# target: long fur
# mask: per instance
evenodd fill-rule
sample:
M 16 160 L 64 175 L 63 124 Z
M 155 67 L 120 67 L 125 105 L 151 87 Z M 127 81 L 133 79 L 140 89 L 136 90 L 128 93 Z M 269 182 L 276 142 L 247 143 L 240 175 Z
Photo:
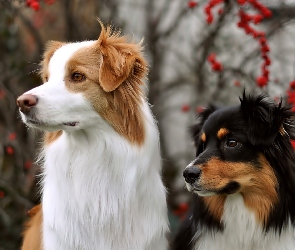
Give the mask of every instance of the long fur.
M 241 165 L 244 173 L 232 180 L 232 190 L 216 188 L 213 196 L 207 197 L 195 194 L 193 196 L 193 205 L 174 240 L 173 245 L 173 250 L 196 250 L 263 249 L 274 250 L 283 249 L 288 250 L 295 249 L 295 157 L 293 148 L 289 140 L 295 140 L 294 131 L 294 113 L 280 103 L 277 105 L 268 101 L 265 96 L 248 96 L 244 93 L 239 106 L 219 109 L 211 108 L 200 114 L 199 123 L 194 126 L 192 130 L 196 146 L 196 158 L 186 169 L 197 167 L 202 171 L 198 180 L 191 184 L 186 183 L 190 192 L 197 193 L 201 191 L 194 191 L 194 185 L 201 183 L 205 186 L 215 178 L 220 178 L 221 182 L 226 181 L 222 175 L 223 165 L 230 169 L 233 165 L 232 172 Z M 238 138 L 242 138 L 238 148 L 223 148 L 223 141 Z M 220 128 L 231 131 L 228 135 L 220 139 L 216 134 Z M 202 176 L 216 167 L 217 174 L 212 177 L 209 173 L 206 178 Z M 245 181 L 246 173 L 253 170 L 254 174 L 250 180 Z M 245 191 L 248 185 L 252 185 L 255 180 L 255 185 L 250 194 Z M 272 199 L 267 196 L 273 185 L 275 193 Z M 272 179 L 267 176 L 266 169 L 269 173 L 273 173 L 272 181 L 264 181 Z M 255 199 L 259 196 L 258 203 L 248 202 Z M 220 164 L 214 166 L 212 158 Z M 263 202 L 269 205 L 259 208 Z M 264 217 L 258 217 L 262 213 L 266 213 Z M 271 203 L 264 202 L 268 199 L 273 201 Z M 206 141 L 201 141 L 206 137 Z
M 110 27 L 105 28 L 102 24 L 102 32 L 97 41 L 70 43 L 50 42 L 43 57 L 41 74 L 44 84 L 27 92 L 18 99 L 23 121 L 30 127 L 45 131 L 43 150 L 41 154 L 43 180 L 41 186 L 42 204 L 37 213 L 39 220 L 34 215 L 27 225 L 22 250 L 42 249 L 47 250 L 71 250 L 75 249 L 96 250 L 131 250 L 162 250 L 167 248 L 166 232 L 168 228 L 165 190 L 161 178 L 161 161 L 159 145 L 159 136 L 157 126 L 140 86 L 148 68 L 142 54 L 140 44 L 128 43 L 125 37 L 121 37 L 118 33 L 113 34 Z M 37 97 L 37 102 L 25 109 L 26 98 Z

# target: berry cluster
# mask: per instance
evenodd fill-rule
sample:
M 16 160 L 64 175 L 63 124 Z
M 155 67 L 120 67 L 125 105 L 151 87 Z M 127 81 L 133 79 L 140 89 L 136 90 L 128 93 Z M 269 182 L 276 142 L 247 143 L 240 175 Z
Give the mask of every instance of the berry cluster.
M 192 0 L 190 0 L 188 3 L 188 7 L 191 8 L 193 8 L 197 6 L 198 4 L 196 1 Z
M 26 0 L 26 5 L 30 8 L 36 11 L 40 10 L 40 1 L 38 0 Z M 44 0 L 45 3 L 50 5 L 54 3 L 56 1 L 54 0 Z
M 269 9 L 257 0 L 236 0 L 236 2 L 239 6 L 239 10 L 238 14 L 239 18 L 237 25 L 239 28 L 243 29 L 246 34 L 252 36 L 260 45 L 261 58 L 263 59 L 263 63 L 261 67 L 262 74 L 258 77 L 257 76 L 256 82 L 259 87 L 263 87 L 266 86 L 269 80 L 269 68 L 271 61 L 269 54 L 270 49 L 264 32 L 259 31 L 254 28 L 254 26 L 260 23 L 266 18 L 271 17 L 272 13 Z M 204 10 L 206 17 L 207 24 L 211 24 L 214 20 L 213 9 L 220 5 L 224 4 L 225 0 L 209 0 L 209 2 L 205 5 Z M 211 64 L 212 70 L 217 71 L 221 71 L 223 67 L 220 62 L 216 61 L 215 57 L 211 54 L 208 58 L 208 60 Z M 249 9 L 253 9 L 259 14 L 249 14 L 243 10 L 246 5 L 249 5 L 246 7 L 252 7 Z M 191 0 L 188 3 L 188 7 L 192 8 L 197 6 L 197 2 Z M 218 14 L 223 14 L 224 10 L 223 8 L 218 9 Z
M 240 20 L 237 24 L 239 28 L 243 29 L 245 33 L 253 37 L 257 41 L 259 42 L 260 46 L 260 50 L 263 61 L 261 68 L 262 73 L 261 76 L 257 77 L 256 81 L 258 86 L 262 87 L 266 86 L 269 80 L 269 67 L 271 63 L 271 60 L 268 54 L 269 54 L 270 49 L 266 39 L 265 33 L 258 31 L 251 26 L 251 23 L 255 25 L 259 24 L 263 19 L 271 17 L 272 14 L 270 10 L 256 0 L 238 0 L 239 5 L 243 5 L 248 2 L 251 6 L 261 14 L 252 15 L 248 14 L 241 9 L 240 8 L 239 15 Z
M 211 65 L 212 70 L 215 71 L 222 71 L 223 67 L 221 63 L 218 60 L 217 62 L 216 55 L 213 53 L 209 55 L 207 59 L 208 61 Z
M 186 203 L 182 203 L 173 211 L 174 215 L 175 215 L 181 219 L 181 220 L 185 219 L 187 213 L 189 208 L 189 205 Z
M 212 13 L 212 9 L 217 6 L 223 3 L 225 1 L 223 0 L 210 0 L 208 4 L 205 6 L 204 11 L 206 15 L 206 20 L 208 24 L 211 24 L 213 22 L 214 18 Z M 223 9 L 221 9 L 217 12 L 220 14 L 224 13 L 223 12 Z
M 38 11 L 40 8 L 40 4 L 39 0 L 26 0 L 26 5 L 30 8 L 36 11 Z

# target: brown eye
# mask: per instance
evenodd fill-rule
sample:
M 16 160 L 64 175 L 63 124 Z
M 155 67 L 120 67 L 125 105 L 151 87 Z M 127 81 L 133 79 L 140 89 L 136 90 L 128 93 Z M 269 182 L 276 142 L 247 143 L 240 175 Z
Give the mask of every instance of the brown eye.
M 236 140 L 230 139 L 227 141 L 227 146 L 230 147 L 236 147 L 238 143 Z
M 71 79 L 72 80 L 76 82 L 80 82 L 84 80 L 85 80 L 85 76 L 83 74 L 76 72 L 74 72 L 73 74 L 72 72 Z

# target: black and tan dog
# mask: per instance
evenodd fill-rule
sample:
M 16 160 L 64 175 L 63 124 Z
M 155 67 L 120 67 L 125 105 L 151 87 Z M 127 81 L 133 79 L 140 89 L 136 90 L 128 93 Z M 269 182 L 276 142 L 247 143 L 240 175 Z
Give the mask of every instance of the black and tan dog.
M 288 250 L 295 249 L 295 156 L 290 140 L 294 138 L 294 113 L 280 104 L 276 105 L 266 100 L 264 96 L 248 96 L 244 93 L 243 98 L 240 99 L 240 105 L 228 108 L 218 109 L 211 107 L 207 109 L 200 115 L 198 124 L 193 127 L 193 136 L 196 146 L 196 157 L 186 168 L 183 173 L 187 189 L 195 194 L 193 207 L 187 218 L 183 223 L 179 232 L 174 241 L 173 250 L 258 250 L 262 249 L 273 250 Z

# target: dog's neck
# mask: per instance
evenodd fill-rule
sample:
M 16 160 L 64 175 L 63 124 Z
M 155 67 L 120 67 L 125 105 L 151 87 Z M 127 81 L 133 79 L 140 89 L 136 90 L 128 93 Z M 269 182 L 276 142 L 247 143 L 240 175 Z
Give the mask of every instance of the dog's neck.
M 44 148 L 44 173 L 43 190 L 44 217 L 45 230 L 49 229 L 46 235 L 50 235 L 49 228 L 54 229 L 54 233 L 60 234 L 68 239 L 66 245 L 61 240 L 62 249 L 78 249 L 82 246 L 86 249 L 127 249 L 131 246 L 137 246 L 136 249 L 143 249 L 142 243 L 149 242 L 156 234 L 163 235 L 164 227 L 155 233 L 149 225 L 166 225 L 166 218 L 162 216 L 165 209 L 165 194 L 159 175 L 161 161 L 159 152 L 158 133 L 150 112 L 146 108 L 145 113 L 146 137 L 144 145 L 140 146 L 132 145 L 124 138 L 118 134 L 109 126 L 105 125 L 105 131 L 95 128 L 69 133 L 65 132 L 55 141 Z M 145 200 L 146 192 L 151 194 L 149 199 Z M 155 190 L 152 194 L 149 190 Z M 52 246 L 54 250 L 56 246 Z
M 235 194 L 231 195 L 228 195 L 225 201 L 222 219 L 223 229 L 219 230 L 215 229 L 209 230 L 204 226 L 201 226 L 197 236 L 195 235 L 197 242 L 194 250 L 203 250 L 207 249 L 216 250 L 241 249 L 246 250 L 251 249 L 255 250 L 264 249 L 268 249 L 272 250 L 279 249 L 293 249 L 294 243 L 295 245 L 294 230 L 291 226 L 291 223 L 285 227 L 280 235 L 272 230 L 265 232 L 261 223 L 257 219 L 257 217 L 254 212 L 247 207 L 241 194 Z

